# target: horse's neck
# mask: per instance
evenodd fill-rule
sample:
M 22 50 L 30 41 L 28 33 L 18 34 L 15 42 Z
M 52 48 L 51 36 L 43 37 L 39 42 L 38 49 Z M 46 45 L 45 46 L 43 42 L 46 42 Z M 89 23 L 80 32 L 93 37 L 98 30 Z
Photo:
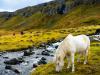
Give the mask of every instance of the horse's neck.
M 65 57 L 66 53 L 65 50 L 60 47 L 60 48 L 57 49 L 56 54 L 59 54 L 57 55 L 61 56 Z
M 74 36 L 71 34 L 69 34 L 64 40 L 64 41 L 68 41 L 72 40 Z
M 73 36 L 74 35 L 70 34 L 66 37 L 68 38 L 73 37 Z

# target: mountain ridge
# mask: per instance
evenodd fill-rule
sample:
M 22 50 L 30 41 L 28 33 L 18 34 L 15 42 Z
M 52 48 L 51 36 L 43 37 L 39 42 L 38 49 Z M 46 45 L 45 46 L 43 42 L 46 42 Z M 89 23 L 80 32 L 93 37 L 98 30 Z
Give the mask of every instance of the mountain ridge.
M 27 7 L 22 9 L 20 9 L 14 12 L 0 12 L 0 29 L 13 30 L 17 29 L 15 30 L 19 31 L 26 30 L 35 29 L 39 29 L 44 28 L 42 29 L 54 28 L 67 27 L 65 28 L 69 27 L 70 22 L 66 23 L 62 23 L 61 21 L 62 18 L 63 20 L 63 17 L 67 16 L 68 13 L 68 15 L 73 12 L 70 12 L 75 9 L 75 11 L 77 7 L 82 8 L 78 10 L 80 10 L 84 8 L 84 9 L 88 9 L 87 8 L 90 7 L 89 9 L 90 10 L 91 8 L 91 7 L 95 6 L 99 9 L 99 5 L 100 1 L 98 0 L 55 0 L 53 1 L 49 1 L 51 2 L 44 3 L 34 6 Z M 62 25 L 59 25 L 61 23 L 64 25 L 60 26 Z M 75 25 L 76 24 L 73 24 L 74 26 L 71 27 L 75 27 Z M 59 23 L 58 26 L 57 27 L 57 23 Z M 67 20 L 65 19 L 64 19 L 65 21 Z M 97 6 L 98 4 L 98 8 Z M 85 12 L 84 10 L 83 12 Z M 88 12 L 90 13 L 92 12 Z M 99 24 L 98 22 L 97 24 Z

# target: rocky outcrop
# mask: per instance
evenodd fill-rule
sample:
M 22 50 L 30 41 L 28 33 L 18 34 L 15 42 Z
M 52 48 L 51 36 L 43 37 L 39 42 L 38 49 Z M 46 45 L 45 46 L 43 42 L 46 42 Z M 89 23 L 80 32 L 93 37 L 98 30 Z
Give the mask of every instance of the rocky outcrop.
M 0 18 L 2 18 L 6 20 L 10 19 L 11 17 L 15 16 L 14 12 L 0 12 Z
M 9 19 L 14 16 L 19 15 L 24 17 L 28 17 L 32 15 L 37 12 L 41 12 L 41 13 L 49 15 L 62 14 L 68 13 L 69 11 L 70 10 L 75 7 L 81 4 L 91 4 L 100 3 L 100 0 L 70 0 L 72 1 L 68 0 L 56 0 L 46 3 L 41 4 L 34 6 L 27 7 L 22 9 L 20 9 L 14 12 L 0 12 L 0 17 L 2 17 L 6 19 L 6 20 Z

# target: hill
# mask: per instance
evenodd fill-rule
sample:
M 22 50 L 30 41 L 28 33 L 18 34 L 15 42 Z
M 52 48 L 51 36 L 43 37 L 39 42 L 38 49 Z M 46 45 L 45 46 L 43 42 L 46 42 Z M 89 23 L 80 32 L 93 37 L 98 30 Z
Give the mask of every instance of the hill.
M 71 28 L 83 26 L 94 25 L 100 25 L 100 3 L 99 5 L 100 1 L 98 0 L 56 0 L 46 3 L 41 4 L 34 6 L 27 7 L 22 9 L 20 9 L 14 12 L 0 12 L 0 29 L 6 30 L 17 31 L 22 31 L 42 29 L 52 29 Z

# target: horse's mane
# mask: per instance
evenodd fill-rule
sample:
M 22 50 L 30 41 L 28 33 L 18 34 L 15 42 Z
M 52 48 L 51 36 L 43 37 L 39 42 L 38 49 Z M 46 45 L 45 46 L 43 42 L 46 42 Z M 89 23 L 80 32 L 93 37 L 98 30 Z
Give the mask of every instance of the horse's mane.
M 62 56 L 66 57 L 65 56 L 66 54 L 65 50 L 61 49 L 67 46 L 64 46 L 67 44 L 65 43 L 67 43 L 68 46 L 70 44 L 68 43 L 67 42 L 69 40 L 74 36 L 71 34 L 69 34 L 61 43 L 56 50 L 56 52 L 54 56 L 54 61 L 58 60 L 57 59 L 57 57 Z

